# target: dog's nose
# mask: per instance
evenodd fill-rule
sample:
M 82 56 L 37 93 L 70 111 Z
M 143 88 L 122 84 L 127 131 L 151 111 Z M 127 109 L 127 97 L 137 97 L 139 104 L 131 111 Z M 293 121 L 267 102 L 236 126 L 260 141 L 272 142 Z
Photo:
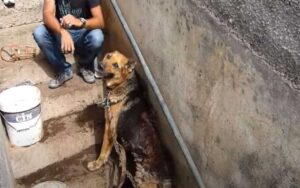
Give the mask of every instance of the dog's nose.
M 110 79 L 114 77 L 114 74 L 112 73 L 108 73 L 103 71 L 102 74 L 103 78 L 108 79 Z

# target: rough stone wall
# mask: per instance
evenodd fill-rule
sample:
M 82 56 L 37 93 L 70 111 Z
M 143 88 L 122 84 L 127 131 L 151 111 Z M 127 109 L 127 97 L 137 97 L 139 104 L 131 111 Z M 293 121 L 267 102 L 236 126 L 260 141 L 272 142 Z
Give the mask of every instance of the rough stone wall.
M 206 6 L 223 22 L 233 29 L 236 34 L 247 42 L 260 56 L 264 57 L 266 62 L 295 88 L 300 90 L 300 9 L 300 1 L 296 0 L 233 0 L 228 0 L 224 1 L 218 0 L 192 0 L 197 6 Z
M 261 54 L 265 57 L 259 57 L 244 43 L 230 32 L 233 31 L 213 17 L 211 12 L 203 6 L 209 1 L 186 0 L 182 1 L 164 0 L 146 1 L 132 0 L 118 1 L 125 17 L 140 47 L 182 134 L 203 177 L 206 185 L 210 188 L 234 187 L 243 188 L 264 187 L 293 188 L 300 187 L 300 115 L 300 94 L 287 83 L 279 73 L 273 70 L 272 62 L 281 58 L 290 58 L 291 56 L 282 54 L 277 57 L 282 46 L 274 38 L 265 36 L 260 43 L 267 45 L 267 41 L 273 41 L 274 50 L 267 51 L 278 58 L 271 59 L 265 54 Z M 298 50 L 292 50 L 295 64 L 291 67 L 287 64 L 288 70 L 294 71 Z M 249 37 L 257 33 L 250 29 Z M 232 1 L 217 1 L 224 3 Z

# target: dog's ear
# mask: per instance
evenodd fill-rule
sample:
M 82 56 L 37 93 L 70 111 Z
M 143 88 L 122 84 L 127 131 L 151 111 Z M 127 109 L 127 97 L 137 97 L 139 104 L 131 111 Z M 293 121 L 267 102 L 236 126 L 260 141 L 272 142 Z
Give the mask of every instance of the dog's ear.
M 129 59 L 127 64 L 126 65 L 127 70 L 130 72 L 131 72 L 135 69 L 136 63 L 134 60 L 130 59 Z

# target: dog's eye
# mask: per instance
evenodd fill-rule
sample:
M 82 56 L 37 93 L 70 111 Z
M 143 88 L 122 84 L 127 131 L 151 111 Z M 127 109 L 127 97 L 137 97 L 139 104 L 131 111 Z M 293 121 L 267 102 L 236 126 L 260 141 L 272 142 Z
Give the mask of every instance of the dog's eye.
M 111 58 L 111 54 L 107 54 L 106 58 L 109 59 Z
M 119 67 L 118 63 L 113 63 L 113 67 L 115 68 L 119 68 Z

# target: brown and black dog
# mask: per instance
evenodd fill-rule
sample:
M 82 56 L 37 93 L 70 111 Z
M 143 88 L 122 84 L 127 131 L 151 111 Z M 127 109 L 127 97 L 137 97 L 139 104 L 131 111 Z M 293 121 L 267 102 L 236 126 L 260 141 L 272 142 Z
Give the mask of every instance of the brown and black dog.
M 129 60 L 123 55 L 117 51 L 106 54 L 100 66 L 101 66 L 103 70 L 102 74 L 107 88 L 107 94 L 104 106 L 105 108 L 105 128 L 102 146 L 100 154 L 97 160 L 93 161 L 88 164 L 88 169 L 92 171 L 98 169 L 107 162 L 112 149 L 115 143 L 114 142 L 120 143 L 125 150 L 127 155 L 130 155 L 133 159 L 135 169 L 133 173 L 136 186 L 140 188 L 147 188 L 170 187 L 169 172 L 162 153 L 160 142 L 155 130 L 155 118 L 144 98 L 144 93 L 138 83 L 137 77 L 134 70 L 136 63 Z

